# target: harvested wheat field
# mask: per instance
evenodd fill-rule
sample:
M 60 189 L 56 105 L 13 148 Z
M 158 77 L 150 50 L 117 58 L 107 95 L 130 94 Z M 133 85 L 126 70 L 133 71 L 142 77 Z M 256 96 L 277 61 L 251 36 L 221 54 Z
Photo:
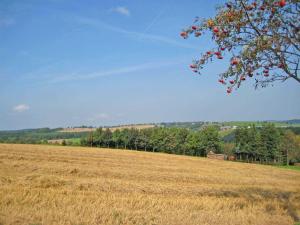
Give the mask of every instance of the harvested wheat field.
M 300 211 L 300 172 L 265 166 L 172 155 L 131 151 L 73 147 L 0 144 L 0 224 L 70 224 L 74 225 L 85 224 L 89 225 L 94 224 L 136 224 L 209 225 L 292 225 L 299 219 Z

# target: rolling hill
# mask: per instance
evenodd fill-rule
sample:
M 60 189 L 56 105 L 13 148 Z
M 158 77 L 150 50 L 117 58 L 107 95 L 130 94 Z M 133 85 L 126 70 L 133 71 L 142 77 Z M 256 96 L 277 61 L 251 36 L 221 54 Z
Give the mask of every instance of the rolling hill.
M 34 145 L 0 144 L 0 224 L 106 224 L 110 225 L 121 224 L 152 224 L 227 225 L 292 225 L 299 219 L 300 211 L 300 172 L 268 166 L 213 160 L 202 158 L 132 151 L 88 148 Z

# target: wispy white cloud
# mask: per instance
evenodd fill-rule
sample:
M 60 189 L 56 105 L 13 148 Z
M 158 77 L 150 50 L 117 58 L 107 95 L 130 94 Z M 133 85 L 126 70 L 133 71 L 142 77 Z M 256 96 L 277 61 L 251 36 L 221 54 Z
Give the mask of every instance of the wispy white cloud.
M 71 73 L 67 75 L 63 75 L 52 77 L 48 81 L 48 82 L 53 83 L 76 80 L 86 80 L 115 75 L 120 75 L 135 72 L 164 67 L 170 66 L 183 63 L 184 61 L 182 59 L 178 60 L 161 62 L 153 62 L 135 65 L 122 67 L 104 71 L 101 71 L 90 73 L 81 74 Z
M 130 16 L 131 14 L 128 8 L 123 6 L 118 6 L 120 7 L 113 8 L 111 11 L 118 13 L 125 16 Z
M 113 118 L 113 116 L 106 113 L 97 113 L 99 114 L 95 114 L 88 119 L 89 122 L 93 122 L 98 121 L 108 120 Z
M 0 27 L 5 27 L 10 26 L 14 24 L 15 24 L 15 20 L 12 18 L 0 18 Z
M 165 10 L 164 8 L 163 10 L 158 13 L 148 25 L 148 27 L 147 25 L 145 29 L 144 29 L 143 33 L 147 33 L 148 31 L 149 30 L 150 30 L 152 26 L 156 24 L 156 23 L 160 18 L 163 14 Z
M 18 112 L 19 113 L 29 110 L 30 108 L 28 105 L 24 104 L 21 104 L 14 106 L 13 109 L 14 112 Z
M 93 27 L 99 29 L 103 30 L 104 29 L 119 33 L 120 33 L 134 39 L 139 40 L 143 39 L 146 40 L 164 43 L 170 45 L 172 45 L 178 47 L 191 49 L 200 50 L 199 48 L 194 46 L 195 45 L 186 44 L 165 36 L 149 34 L 143 32 L 139 32 L 127 30 L 119 27 L 113 26 L 102 21 L 86 17 L 73 17 L 72 19 L 76 22 L 80 24 Z

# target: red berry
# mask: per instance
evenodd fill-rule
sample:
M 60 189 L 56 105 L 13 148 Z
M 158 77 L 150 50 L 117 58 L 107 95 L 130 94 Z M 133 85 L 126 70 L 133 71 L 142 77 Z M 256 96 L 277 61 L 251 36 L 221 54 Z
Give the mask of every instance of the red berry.
M 224 51 L 225 49 L 225 47 L 221 47 L 221 51 Z
M 225 84 L 225 81 L 223 79 L 219 79 L 219 82 L 223 84 Z
M 241 77 L 241 80 L 244 81 L 247 79 L 245 77 Z
M 191 63 L 190 68 L 194 69 L 197 68 L 197 65 L 193 64 L 192 65 Z
M 230 84 L 234 84 L 235 83 L 232 79 L 230 82 Z
M 223 59 L 223 57 L 221 56 L 216 57 L 219 59 Z
M 261 6 L 260 9 L 260 10 L 264 11 L 262 10 L 265 10 L 265 6 Z
M 281 0 L 279 3 L 280 8 L 281 7 L 284 7 L 286 5 L 286 1 L 285 0 Z
M 221 52 L 215 52 L 216 57 L 217 56 L 221 56 Z
M 195 30 L 197 29 L 197 26 L 192 26 L 192 29 Z
M 197 37 L 201 36 L 201 32 L 195 32 L 195 36 Z
M 233 65 L 237 65 L 238 63 L 238 59 L 233 59 L 231 63 Z
M 270 75 L 267 73 L 265 73 L 264 76 L 267 77 Z
M 232 91 L 232 89 L 230 88 L 229 89 L 228 87 L 227 92 L 229 95 Z
M 246 6 L 246 10 L 251 11 L 253 9 L 253 5 L 248 5 L 250 6 Z
M 220 30 L 216 27 L 214 27 L 213 30 L 214 33 L 218 33 L 219 31 Z
M 187 32 L 181 32 L 180 35 L 181 37 L 186 38 L 187 36 Z
M 208 55 L 210 55 L 212 53 L 209 51 L 205 53 Z

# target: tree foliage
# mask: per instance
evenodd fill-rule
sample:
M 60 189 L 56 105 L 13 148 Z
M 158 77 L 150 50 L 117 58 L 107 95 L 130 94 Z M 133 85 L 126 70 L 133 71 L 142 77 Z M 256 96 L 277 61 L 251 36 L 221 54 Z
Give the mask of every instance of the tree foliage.
M 272 124 L 267 123 L 260 127 L 250 126 L 252 127 L 241 127 L 235 130 L 234 135 L 234 143 L 225 143 L 220 139 L 218 126 L 206 126 L 199 130 L 195 131 L 183 128 L 169 128 L 159 127 L 140 130 L 136 129 L 125 129 L 112 132 L 108 129 L 104 130 L 101 127 L 92 133 L 92 139 L 89 134 L 88 137 L 82 141 L 82 146 L 93 146 L 109 148 L 127 149 L 143 151 L 160 152 L 175 154 L 195 156 L 206 156 L 209 151 L 217 153 L 224 153 L 228 155 L 233 155 L 237 153 L 241 155 L 240 159 L 255 162 L 271 162 L 278 161 L 278 158 L 283 158 L 288 150 L 290 155 L 289 160 L 299 161 L 300 147 L 297 135 L 290 131 L 284 130 L 277 128 Z
M 294 161 L 295 162 L 300 161 L 300 142 L 297 141 L 297 135 L 289 130 L 276 128 L 273 124 L 265 124 L 259 129 L 254 126 L 248 127 L 238 128 L 235 132 L 235 139 L 236 153 L 238 153 L 242 160 L 246 159 L 251 161 L 272 162 L 280 160 L 285 161 L 287 155 L 290 162 Z
M 290 78 L 295 80 L 300 83 L 299 71 L 300 55 L 300 4 L 299 0 L 230 0 L 225 5 L 218 8 L 215 18 L 202 19 L 196 18 L 195 23 L 191 26 L 181 32 L 181 37 L 186 38 L 192 35 L 199 37 L 205 33 L 211 33 L 215 47 L 202 54 L 200 58 L 194 61 L 190 66 L 193 71 L 200 74 L 200 70 L 204 67 L 205 64 L 215 59 L 223 59 L 224 55 L 228 54 L 230 58 L 227 71 L 220 74 L 219 82 L 227 87 L 227 92 L 231 93 L 234 88 L 239 88 L 243 82 L 251 78 L 255 79 L 255 87 L 265 87 L 275 81 L 285 81 Z
M 292 131 L 288 130 L 283 132 L 283 135 L 280 147 L 281 151 L 288 157 L 288 161 L 291 163 L 300 162 L 300 136 L 295 135 Z
M 82 140 L 81 143 L 84 146 L 94 146 L 101 147 L 140 150 L 156 152 L 163 152 L 173 154 L 177 154 L 197 156 L 205 156 L 211 150 L 217 152 L 221 152 L 221 141 L 218 132 L 218 128 L 209 126 L 200 131 L 194 131 L 183 128 L 164 128 L 160 127 L 140 130 L 136 129 L 125 129 L 112 132 L 108 129 L 104 130 L 99 128 L 91 134 L 89 134 L 87 138 Z

